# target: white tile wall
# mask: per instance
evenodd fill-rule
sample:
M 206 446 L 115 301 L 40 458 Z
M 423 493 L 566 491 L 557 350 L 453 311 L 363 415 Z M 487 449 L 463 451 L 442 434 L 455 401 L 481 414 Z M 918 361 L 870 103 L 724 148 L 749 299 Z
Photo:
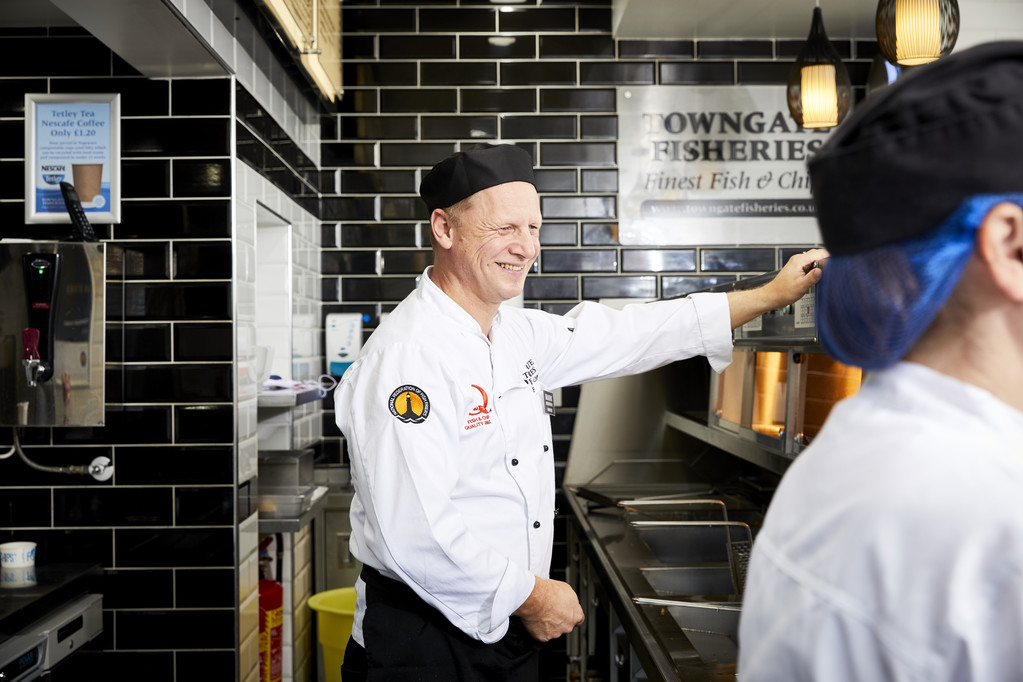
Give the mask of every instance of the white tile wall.
M 320 290 L 319 221 L 246 165 L 239 163 L 237 175 L 239 215 L 253 216 L 256 256 L 254 342 L 274 349 L 270 373 L 299 381 L 314 380 L 326 371 L 322 343 Z M 258 413 L 258 448 L 263 450 L 300 449 L 314 444 L 321 436 L 320 415 L 322 408 L 318 402 L 283 411 L 262 409 Z M 254 354 L 243 355 L 239 352 L 239 364 L 251 362 Z
M 281 568 L 281 583 L 283 588 L 285 605 L 282 631 L 283 647 L 283 669 L 282 682 L 299 682 L 306 679 L 315 643 L 312 638 L 312 613 L 307 603 L 312 589 L 312 539 L 310 525 L 297 532 L 284 535 Z
M 259 620 L 258 603 L 258 590 L 242 605 L 239 611 L 239 661 L 240 679 L 251 680 L 258 682 L 259 678 L 258 666 L 259 662 L 259 641 L 258 624 Z
M 258 465 L 257 461 L 258 451 L 258 436 L 254 433 L 252 436 L 238 443 L 238 480 L 239 484 L 243 483 L 256 476 Z
M 240 522 L 238 529 L 239 537 L 238 543 L 240 560 L 245 560 L 252 556 L 258 556 L 259 533 L 258 530 L 258 514 L 254 513 L 247 518 Z
M 240 603 L 244 603 L 251 595 L 254 591 L 258 591 L 259 571 L 259 558 L 258 553 L 243 561 L 239 568 L 239 589 Z
M 255 206 L 241 201 L 232 201 L 235 268 L 233 287 L 235 294 L 235 373 L 237 411 L 236 424 L 237 480 L 240 485 L 257 475 L 257 430 L 258 420 L 257 403 L 258 389 L 255 369 L 256 321 L 256 235 Z M 246 177 L 241 171 L 247 166 L 234 160 L 234 197 L 242 195 L 241 188 L 245 187 Z M 247 668 L 243 664 L 240 669 L 244 678 Z M 239 553 L 240 562 L 245 560 L 246 555 Z
M 258 591 L 249 596 L 241 605 L 239 611 L 239 630 L 242 641 L 248 637 L 253 633 L 257 633 L 259 624 L 259 596 Z
M 229 27 L 224 27 L 204 0 L 170 0 L 197 32 L 235 73 L 238 79 L 315 164 L 319 164 L 319 123 L 317 110 L 302 98 L 290 93 L 277 92 L 267 74 L 262 73 L 244 48 L 233 35 Z M 242 28 L 241 23 L 250 24 L 249 19 L 238 11 L 236 18 L 238 25 L 234 28 L 237 35 L 253 35 L 257 32 L 251 26 Z M 275 59 L 271 58 L 269 68 L 279 70 L 283 68 Z M 292 107 L 291 102 L 297 103 L 300 111 Z M 283 79 L 292 87 L 289 79 Z
M 319 333 L 319 221 L 246 164 L 234 162 L 234 200 L 236 371 L 238 411 L 238 478 L 239 484 L 257 475 L 257 449 L 289 449 L 297 439 L 305 446 L 315 441 L 313 425 L 318 425 L 318 415 L 303 415 L 296 430 L 290 411 L 265 427 L 260 422 L 256 405 L 259 388 L 254 368 L 254 345 L 269 345 L 275 348 L 272 372 L 302 380 L 323 373 L 324 361 L 315 339 Z M 318 122 L 313 115 L 309 126 L 302 125 L 302 117 L 284 107 L 284 98 L 270 87 L 269 81 L 250 63 L 236 58 L 244 53 L 232 39 L 231 62 L 238 64 L 238 78 L 310 157 L 319 162 Z M 239 557 L 239 679 L 258 681 L 258 550 Z M 257 227 L 259 217 L 258 204 L 271 208 L 291 229 L 267 234 Z M 226 40 L 215 18 L 209 15 L 211 38 L 203 34 L 222 54 Z M 268 274 L 281 283 L 280 291 L 264 296 L 260 288 L 261 277 Z M 201 0 L 186 0 L 185 17 L 210 11 Z M 259 255 L 262 246 L 273 246 L 272 269 L 267 273 Z M 284 670 L 292 670 L 292 637 L 288 636 Z M 297 331 L 301 356 L 294 358 L 293 339 Z M 240 541 L 248 549 L 252 543 L 247 533 Z M 251 516 L 252 522 L 258 531 L 258 515 Z M 309 637 L 307 627 L 299 636 Z M 265 237 L 271 243 L 259 244 Z

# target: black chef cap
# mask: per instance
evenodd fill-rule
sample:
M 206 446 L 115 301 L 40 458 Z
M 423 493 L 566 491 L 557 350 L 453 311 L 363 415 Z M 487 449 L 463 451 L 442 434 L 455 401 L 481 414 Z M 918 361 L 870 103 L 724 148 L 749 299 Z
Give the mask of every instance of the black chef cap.
M 966 198 L 979 194 L 1023 192 L 1023 40 L 986 43 L 941 59 L 904 74 L 896 83 L 869 97 L 832 135 L 808 164 L 822 239 L 833 256 L 855 253 L 925 235 L 945 221 Z
M 419 191 L 430 212 L 438 208 L 447 208 L 481 190 L 504 183 L 519 181 L 535 184 L 531 158 L 528 152 L 516 146 L 483 144 L 466 151 L 455 153 L 437 163 L 421 182 Z

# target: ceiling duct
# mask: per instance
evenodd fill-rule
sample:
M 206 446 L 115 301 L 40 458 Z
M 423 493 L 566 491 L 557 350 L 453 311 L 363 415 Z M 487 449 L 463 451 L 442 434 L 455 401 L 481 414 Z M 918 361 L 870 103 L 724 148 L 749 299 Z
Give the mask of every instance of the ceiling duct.
M 173 78 L 222 76 L 231 72 L 200 35 L 196 34 L 175 8 L 163 0 L 50 0 L 53 5 L 102 42 L 120 57 L 145 76 L 151 78 Z
M 751 40 L 758 39 L 805 39 L 807 14 L 813 3 L 802 0 L 613 0 L 613 35 L 619 39 L 703 39 Z M 875 31 L 875 4 L 868 2 L 825 3 L 829 33 L 844 38 L 850 37 L 873 38 Z

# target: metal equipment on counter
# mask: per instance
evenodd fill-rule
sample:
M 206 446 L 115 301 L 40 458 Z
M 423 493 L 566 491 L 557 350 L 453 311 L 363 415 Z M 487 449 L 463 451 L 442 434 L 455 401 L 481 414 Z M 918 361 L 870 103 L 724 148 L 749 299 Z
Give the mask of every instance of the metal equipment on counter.
M 763 505 L 745 496 L 741 485 L 734 481 L 719 486 L 705 479 L 685 459 L 636 457 L 611 462 L 598 476 L 567 491 L 568 502 L 576 522 L 569 528 L 569 581 L 579 594 L 587 619 L 569 638 L 569 653 L 580 675 L 595 674 L 608 681 L 671 680 L 705 681 L 733 678 L 738 651 L 737 632 L 745 575 L 753 539 L 762 519 Z
M 0 405 L 0 426 L 96 426 L 104 424 L 105 261 L 103 244 L 92 242 L 5 242 L 0 243 Z
M 587 619 L 568 639 L 572 670 L 583 678 L 595 675 L 608 682 L 651 680 L 694 682 L 735 679 L 738 625 L 749 554 L 777 482 L 793 459 L 810 443 L 835 403 L 859 390 L 861 370 L 838 364 L 823 354 L 817 343 L 812 290 L 802 301 L 759 317 L 736 331 L 732 365 L 720 376 L 712 373 L 704 357 L 683 361 L 644 374 L 583 385 L 563 484 L 574 522 L 569 525 L 569 581 L 579 594 Z M 720 291 L 761 285 L 775 275 L 770 274 L 713 289 Z
M 105 415 L 105 245 L 96 242 L 0 241 L 0 426 L 15 427 L 12 449 L 0 455 L 1 460 L 17 453 L 24 463 L 34 469 L 51 473 L 92 475 L 98 481 L 106 481 L 114 474 L 110 458 L 98 456 L 88 464 L 57 466 L 40 465 L 29 458 L 21 447 L 17 428 L 45 426 L 103 426 Z
M 10 587 L 7 583 L 0 587 L 0 680 L 16 682 L 50 678 L 49 673 L 102 632 L 102 595 L 86 593 L 90 583 L 100 575 L 99 566 L 58 564 L 47 566 L 32 567 L 32 579 L 29 584 Z

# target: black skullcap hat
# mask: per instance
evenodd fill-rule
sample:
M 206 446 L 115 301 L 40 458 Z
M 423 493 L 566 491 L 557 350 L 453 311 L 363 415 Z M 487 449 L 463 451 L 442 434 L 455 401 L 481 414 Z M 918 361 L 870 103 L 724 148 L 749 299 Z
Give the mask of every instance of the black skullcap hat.
M 912 70 L 890 86 L 868 98 L 835 132 L 808 164 L 817 216 L 824 243 L 833 256 L 855 253 L 925 235 L 945 221 L 965 199 L 976 194 L 1023 192 L 1023 41 L 1006 41 L 979 45 Z
M 419 191 L 430 212 L 438 208 L 447 208 L 477 192 L 499 184 L 517 181 L 535 184 L 531 158 L 528 152 L 516 146 L 482 144 L 469 150 L 452 154 L 436 164 L 422 180 Z

